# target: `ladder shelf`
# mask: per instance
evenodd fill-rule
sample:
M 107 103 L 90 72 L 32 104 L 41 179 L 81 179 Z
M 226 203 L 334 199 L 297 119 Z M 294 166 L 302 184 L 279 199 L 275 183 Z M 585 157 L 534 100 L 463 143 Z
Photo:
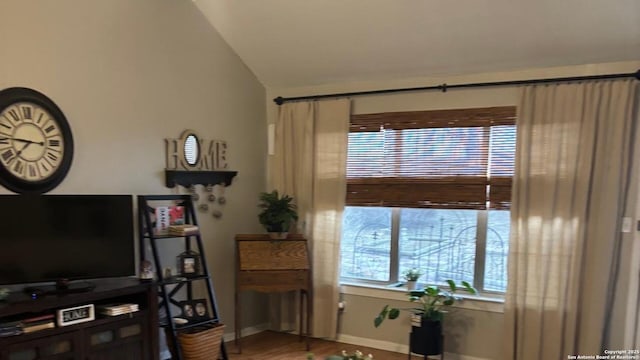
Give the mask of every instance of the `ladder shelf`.
M 205 326 L 221 325 L 214 289 L 205 258 L 203 244 L 200 232 L 193 234 L 178 235 L 166 234 L 159 235 L 154 232 L 155 227 L 152 218 L 155 214 L 156 206 L 164 206 L 168 203 L 177 206 L 182 206 L 184 210 L 184 223 L 198 226 L 194 206 L 190 195 L 138 195 L 138 204 L 139 235 L 140 243 L 140 261 L 147 261 L 147 243 L 150 244 L 152 260 L 156 270 L 159 301 L 159 309 L 165 312 L 166 321 L 160 325 L 166 329 L 167 338 L 169 348 L 173 350 L 173 360 L 182 360 L 183 356 L 178 336 L 182 332 Z M 184 241 L 184 252 L 195 251 L 199 256 L 199 272 L 188 276 L 173 276 L 165 278 L 159 250 L 164 241 Z M 175 315 L 171 310 L 172 304 L 180 309 L 181 303 L 195 301 L 193 294 L 193 282 L 204 282 L 206 286 L 207 297 L 205 306 L 213 312 L 209 315 L 205 310 L 206 316 L 200 316 L 185 324 L 178 324 L 174 322 Z M 219 359 L 228 360 L 228 357 L 224 342 L 220 340 Z M 186 287 L 186 300 L 180 300 L 178 295 L 184 299 L 185 295 L 179 293 Z

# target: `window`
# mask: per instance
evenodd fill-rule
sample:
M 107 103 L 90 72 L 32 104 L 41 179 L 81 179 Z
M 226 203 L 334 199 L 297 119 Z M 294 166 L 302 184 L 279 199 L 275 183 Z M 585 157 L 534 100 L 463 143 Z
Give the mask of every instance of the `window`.
M 441 283 L 448 279 L 468 281 L 481 291 L 505 292 L 510 215 L 509 210 L 515 151 L 515 107 L 510 107 L 354 115 L 351 122 L 347 166 L 347 195 L 341 246 L 341 277 L 345 280 L 390 284 L 400 282 L 402 271 L 416 267 L 425 273 L 420 280 L 426 283 Z

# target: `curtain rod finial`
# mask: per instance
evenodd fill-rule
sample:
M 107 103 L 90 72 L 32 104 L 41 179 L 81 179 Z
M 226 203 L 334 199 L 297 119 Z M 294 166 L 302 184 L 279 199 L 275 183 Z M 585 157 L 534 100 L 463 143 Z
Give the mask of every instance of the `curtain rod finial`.
M 638 69 L 638 70 L 635 74 L 635 78 L 638 80 L 640 80 L 640 69 Z
M 284 101 L 283 97 L 279 96 L 273 99 L 273 100 L 277 105 L 281 105 L 285 102 Z

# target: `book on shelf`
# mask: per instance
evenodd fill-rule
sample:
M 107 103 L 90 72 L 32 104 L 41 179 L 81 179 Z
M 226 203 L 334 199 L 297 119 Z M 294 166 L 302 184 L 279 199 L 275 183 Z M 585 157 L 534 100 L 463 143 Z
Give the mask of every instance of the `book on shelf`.
M 173 225 L 169 226 L 169 235 L 176 235 L 180 236 L 187 235 L 192 235 L 196 234 L 200 231 L 199 230 L 198 226 L 190 224 L 185 224 L 181 225 Z
M 27 323 L 22 325 L 23 332 L 26 334 L 26 333 L 30 333 L 47 329 L 55 328 L 55 323 L 52 319 L 50 320 L 38 321 Z
M 4 329 L 0 329 L 0 338 L 5 337 L 20 335 L 24 333 L 22 328 L 20 327 L 16 327 L 18 328 Z
M 47 321 L 47 320 L 51 321 L 55 320 L 55 315 L 53 314 L 44 314 L 46 315 L 42 315 L 29 318 L 23 319 L 20 321 L 23 325 L 28 324 L 39 322 Z
M 23 319 L 16 321 L 0 323 L 0 337 L 12 336 L 29 333 L 52 328 L 55 328 L 55 316 L 52 314 L 45 314 Z
M 12 328 L 16 326 L 20 326 L 22 322 L 18 321 L 12 321 L 10 322 L 6 322 L 0 323 L 0 330 L 6 329 L 8 328 Z
M 170 225 L 169 211 L 168 206 L 159 206 L 155 208 L 155 223 L 154 234 L 159 235 L 164 235 L 168 234 L 169 225 Z
M 0 323 L 0 337 L 3 337 L 19 335 L 23 333 L 22 324 L 18 321 L 12 321 L 14 322 L 10 322 Z
M 169 221 L 170 225 L 181 225 L 185 224 L 185 217 L 184 206 L 176 205 L 172 206 L 169 206 Z
M 133 313 L 139 311 L 139 305 L 132 303 L 124 303 L 122 304 L 111 304 L 98 306 L 98 310 L 100 314 L 110 316 L 116 316 L 124 314 L 128 314 Z
M 155 235 L 165 235 L 169 234 L 170 226 L 175 225 L 183 225 L 185 222 L 185 217 L 184 206 L 178 205 L 172 205 L 170 206 L 160 206 L 156 207 L 154 212 L 155 218 L 155 225 L 153 231 Z

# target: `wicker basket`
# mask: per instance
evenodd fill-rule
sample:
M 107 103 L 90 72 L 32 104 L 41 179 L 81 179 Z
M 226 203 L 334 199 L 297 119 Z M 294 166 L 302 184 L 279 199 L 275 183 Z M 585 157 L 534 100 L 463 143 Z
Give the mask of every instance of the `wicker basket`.
M 184 360 L 211 360 L 218 359 L 225 326 L 224 324 L 217 324 L 204 328 L 194 328 L 192 332 L 178 334 L 178 339 Z

